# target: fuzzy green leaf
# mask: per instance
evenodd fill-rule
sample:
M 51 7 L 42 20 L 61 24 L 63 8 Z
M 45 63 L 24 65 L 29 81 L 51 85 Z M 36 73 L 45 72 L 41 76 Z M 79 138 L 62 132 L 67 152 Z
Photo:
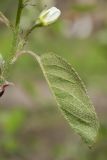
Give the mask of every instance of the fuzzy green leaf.
M 65 60 L 58 56 L 54 54 L 45 54 L 38 58 L 38 60 L 43 72 L 46 79 L 52 92 L 55 97 L 57 103 L 64 116 L 68 121 L 71 126 L 82 138 L 89 146 L 92 146 L 96 139 L 99 123 L 96 115 L 95 110 L 87 94 L 87 92 L 83 83 L 76 72 L 75 71 L 70 64 L 68 64 Z

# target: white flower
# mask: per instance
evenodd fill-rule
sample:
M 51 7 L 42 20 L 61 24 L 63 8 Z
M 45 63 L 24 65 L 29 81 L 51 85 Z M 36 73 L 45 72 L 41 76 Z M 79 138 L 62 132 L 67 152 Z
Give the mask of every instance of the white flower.
M 53 23 L 58 19 L 61 14 L 61 11 L 55 7 L 53 7 L 47 10 L 42 11 L 39 17 L 39 21 L 42 25 L 46 26 Z

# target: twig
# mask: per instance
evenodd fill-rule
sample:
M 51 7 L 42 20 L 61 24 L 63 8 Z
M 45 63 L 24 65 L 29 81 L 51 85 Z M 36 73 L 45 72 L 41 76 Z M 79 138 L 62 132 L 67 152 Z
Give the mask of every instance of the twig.
M 23 51 L 17 52 L 15 57 L 12 59 L 11 64 L 14 64 L 19 57 L 20 56 L 24 54 L 28 54 L 33 56 L 35 58 L 39 60 L 39 56 L 34 52 L 27 50 L 29 51 L 24 50 Z

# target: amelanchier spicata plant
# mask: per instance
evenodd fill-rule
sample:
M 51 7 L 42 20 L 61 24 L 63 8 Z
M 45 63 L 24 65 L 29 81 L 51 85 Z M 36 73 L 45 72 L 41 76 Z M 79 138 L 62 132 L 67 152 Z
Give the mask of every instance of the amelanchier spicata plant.
M 58 105 L 60 110 L 62 111 L 63 115 L 68 121 L 70 125 L 82 138 L 88 145 L 88 146 L 92 146 L 94 143 L 96 139 L 98 131 L 99 125 L 96 113 L 94 108 L 87 94 L 86 88 L 85 87 L 78 74 L 77 73 L 67 61 L 63 59 L 59 56 L 55 54 L 50 53 L 39 56 L 35 53 L 31 51 L 27 50 L 23 50 L 26 43 L 31 32 L 38 27 L 42 27 L 47 26 L 55 22 L 59 17 L 61 13 L 61 11 L 55 7 L 48 9 L 43 10 L 35 21 L 35 22 L 27 31 L 23 31 L 23 33 L 21 33 L 20 22 L 22 16 L 22 12 L 25 6 L 26 6 L 26 2 L 23 0 L 17 0 L 18 2 L 18 8 L 16 17 L 16 21 L 14 25 L 8 20 L 2 12 L 0 12 L 0 21 L 4 23 L 13 33 L 13 38 L 12 49 L 6 61 L 5 62 L 1 54 L 0 55 L 0 96 L 2 96 L 7 86 L 9 86 L 13 84 L 7 81 L 8 77 L 9 71 L 14 64 L 20 55 L 25 54 L 30 54 L 39 64 L 42 70 L 48 84 Z

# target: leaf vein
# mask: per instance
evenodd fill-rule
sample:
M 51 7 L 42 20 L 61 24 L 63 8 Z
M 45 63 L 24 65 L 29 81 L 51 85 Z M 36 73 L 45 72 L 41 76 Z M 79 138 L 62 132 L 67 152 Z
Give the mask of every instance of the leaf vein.
M 76 99 L 78 102 L 81 103 L 82 105 L 85 106 L 85 108 L 87 108 L 88 111 L 93 112 L 90 110 L 91 108 L 90 109 L 86 107 L 86 105 L 79 99 L 72 94 L 66 91 L 65 89 L 62 89 L 63 88 L 57 87 L 52 85 L 52 88 L 55 88 L 60 90 L 68 94 L 68 95 L 72 96 L 73 98 Z M 93 113 L 94 113 L 94 112 Z

